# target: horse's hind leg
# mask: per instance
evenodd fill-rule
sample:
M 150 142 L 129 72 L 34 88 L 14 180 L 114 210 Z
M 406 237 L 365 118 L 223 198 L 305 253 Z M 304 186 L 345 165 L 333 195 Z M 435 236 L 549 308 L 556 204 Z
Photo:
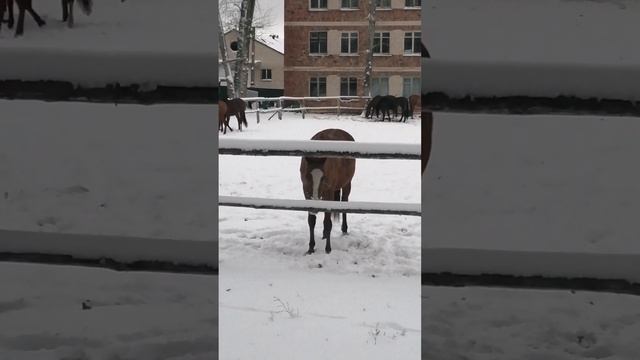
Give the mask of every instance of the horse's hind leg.
M 342 188 L 342 192 L 341 201 L 347 202 L 348 200 L 351 188 L 351 184 L 350 181 L 347 185 Z M 343 234 L 347 234 L 348 229 L 347 220 L 347 213 L 343 212 L 341 229 Z
M 331 253 L 331 249 L 330 236 L 332 228 L 331 212 L 325 212 L 325 215 L 323 225 L 324 226 L 323 233 L 323 239 L 327 239 L 326 240 L 325 252 L 328 254 Z

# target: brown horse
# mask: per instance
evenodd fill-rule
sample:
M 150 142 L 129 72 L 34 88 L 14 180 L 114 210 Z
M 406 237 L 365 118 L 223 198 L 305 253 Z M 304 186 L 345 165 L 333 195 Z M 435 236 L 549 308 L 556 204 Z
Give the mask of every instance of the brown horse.
M 355 159 L 343 158 L 330 158 L 302 157 L 300 168 L 300 174 L 303 185 L 303 191 L 306 199 L 337 201 L 347 201 L 351 190 L 351 181 L 355 172 Z M 345 131 L 340 129 L 327 129 L 319 132 L 310 139 L 313 140 L 355 141 L 353 137 Z M 325 212 L 324 220 L 323 237 L 326 241 L 325 251 L 328 255 L 331 251 L 330 237 L 332 227 L 331 212 Z M 309 248 L 306 254 L 313 254 L 315 249 L 314 231 L 317 213 L 308 212 L 308 222 L 310 233 Z M 346 213 L 343 213 L 341 230 L 345 235 L 348 229 Z M 338 213 L 334 212 L 333 217 L 337 219 Z
M 17 37 L 22 35 L 24 31 L 24 23 L 25 11 L 29 13 L 32 17 L 39 27 L 41 27 L 46 24 L 44 20 L 36 13 L 32 6 L 32 0 L 15 0 L 15 2 L 18 7 L 18 20 L 16 28 L 15 35 Z M 3 18 L 4 20 L 4 12 L 7 11 L 8 13 L 8 27 L 12 28 L 14 23 L 14 19 L 13 6 L 14 0 L 0 0 L 0 28 Z
M 219 131 L 224 133 L 222 134 L 226 134 L 227 127 L 230 131 L 234 131 L 233 130 L 229 125 L 229 118 L 227 115 L 227 107 L 226 102 L 222 101 L 217 102 L 219 106 L 218 117 L 219 127 Z
M 422 114 L 422 119 L 423 123 L 422 130 L 422 173 L 424 174 L 429 160 L 432 144 L 433 117 L 432 113 L 425 110 Z
M 409 98 L 410 108 L 411 118 L 413 118 L 413 115 L 416 109 L 416 108 L 420 107 L 421 109 L 421 99 L 420 95 L 411 95 Z
M 241 98 L 235 98 L 230 100 L 223 100 L 226 104 L 227 108 L 226 119 L 225 121 L 228 127 L 228 125 L 231 115 L 235 115 L 238 121 L 238 126 L 240 131 L 242 131 L 242 124 L 244 123 L 245 127 L 249 127 L 247 122 L 245 112 L 246 108 L 246 104 Z
M 62 4 L 62 21 L 67 23 L 68 27 L 71 28 L 75 25 L 74 24 L 73 5 L 75 0 L 61 0 Z M 90 15 L 92 11 L 92 0 L 79 0 L 78 3 L 82 11 L 86 15 Z

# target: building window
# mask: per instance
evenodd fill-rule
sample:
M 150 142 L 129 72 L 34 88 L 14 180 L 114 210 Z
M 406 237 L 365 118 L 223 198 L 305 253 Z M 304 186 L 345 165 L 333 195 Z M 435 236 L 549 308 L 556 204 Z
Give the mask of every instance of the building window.
M 385 77 L 382 77 L 378 78 L 372 78 L 371 91 L 371 96 L 379 96 L 377 95 L 384 96 L 389 95 L 389 78 Z
M 348 77 L 346 78 L 341 78 L 340 91 L 340 96 L 357 96 L 357 78 L 355 77 Z
M 420 54 L 421 48 L 421 32 L 406 32 L 404 40 L 404 54 Z
M 321 97 L 326 96 L 326 77 L 312 77 L 310 80 L 310 88 L 309 93 L 311 97 Z
M 272 70 L 270 69 L 261 69 L 261 79 L 264 80 L 272 80 Z
M 327 32 L 311 32 L 310 35 L 310 51 L 309 49 L 310 54 L 327 54 Z
M 327 0 L 310 0 L 310 9 L 327 9 Z
M 358 52 L 358 32 L 343 32 L 341 35 L 341 54 L 354 54 Z
M 421 0 L 405 0 L 405 7 L 421 7 Z
M 391 8 L 391 0 L 376 0 L 376 7 L 379 8 Z
M 374 34 L 373 49 L 373 54 L 389 54 L 390 50 L 389 51 L 390 37 L 390 32 L 377 32 Z
M 421 91 L 421 85 L 420 78 L 418 77 L 412 77 L 410 78 L 403 78 L 403 95 L 404 97 L 408 97 L 412 95 L 419 95 Z
M 342 0 L 341 3 L 343 9 L 357 9 L 358 7 L 358 0 Z

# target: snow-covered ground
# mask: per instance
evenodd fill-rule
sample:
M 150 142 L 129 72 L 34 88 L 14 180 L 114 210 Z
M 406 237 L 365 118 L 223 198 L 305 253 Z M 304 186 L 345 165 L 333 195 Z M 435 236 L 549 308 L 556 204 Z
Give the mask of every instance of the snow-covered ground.
M 420 355 L 420 217 L 384 215 L 348 215 L 349 235 L 342 236 L 335 222 L 332 234 L 332 252 L 329 256 L 322 251 L 325 241 L 319 240 L 322 220 L 316 226 L 316 254 L 304 256 L 308 243 L 307 214 L 303 212 L 247 209 L 223 207 L 220 211 L 220 299 L 220 359 L 227 359 L 387 359 L 391 358 L 418 359 Z M 406 123 L 372 122 L 353 116 L 307 115 L 306 120 L 295 114 L 285 114 L 283 120 L 263 120 L 258 125 L 252 115 L 248 115 L 249 127 L 241 133 L 236 131 L 220 137 L 253 139 L 305 140 L 325 128 L 341 128 L 352 134 L 357 141 L 388 143 L 418 143 L 420 138 L 420 121 L 412 119 Z M 300 157 L 261 157 L 221 155 L 219 195 L 250 196 L 289 199 L 304 199 L 299 176 Z M 373 160 L 357 159 L 350 201 L 418 202 L 420 198 L 419 162 L 410 160 Z
M 423 269 L 430 271 L 448 271 L 467 274 L 492 272 L 501 274 L 620 278 L 638 281 L 638 262 L 631 257 L 640 251 L 637 240 L 640 229 L 636 220 L 639 211 L 640 173 L 634 168 L 635 156 L 639 150 L 635 135 L 640 129 L 638 118 L 542 115 L 535 116 L 435 113 L 433 147 L 427 176 L 423 179 Z M 626 360 L 637 360 L 640 298 L 636 296 L 600 293 L 486 288 L 453 288 L 424 286 L 422 290 L 422 349 L 425 359 L 575 359 L 592 358 Z M 488 251 L 473 252 L 468 249 L 483 249 Z M 514 256 L 501 250 L 515 251 Z
M 428 0 L 424 5 L 422 21 L 424 39 L 433 59 L 423 59 L 423 92 L 443 92 L 451 96 L 508 96 L 512 95 L 553 97 L 561 95 L 585 98 L 602 98 L 628 100 L 640 100 L 640 49 L 635 45 L 640 28 L 640 3 L 632 0 L 489 0 L 485 1 L 465 0 Z
M 217 277 L 189 275 L 142 273 L 122 273 L 100 269 L 8 263 L 0 263 L 0 353 L 0 359 L 26 360 L 76 359 L 81 360 L 106 360 L 125 359 L 148 360 L 168 359 L 175 360 L 209 360 L 217 358 Z M 83 311 L 83 303 L 89 304 L 91 308 Z
M 9 230 L 44 231 L 53 232 L 212 241 L 217 238 L 217 188 L 215 106 L 173 105 L 152 106 L 75 103 L 52 103 L 33 101 L 0 101 L 2 112 L 0 122 L 0 229 Z
M 100 244 L 100 248 L 131 256 L 158 252 L 153 239 L 171 239 L 190 245 L 193 239 L 213 243 L 217 240 L 217 183 L 215 106 L 148 106 L 75 103 L 49 103 L 34 101 L 0 101 L 0 228 L 3 236 L 11 236 L 10 230 L 38 232 L 144 237 L 150 250 L 146 253 L 136 244 L 118 243 Z M 215 358 L 217 350 L 217 276 L 113 272 L 109 270 L 74 267 L 8 263 L 0 263 L 0 358 L 21 360 L 48 359 L 140 359 L 207 360 Z M 48 236 L 39 240 L 53 240 L 41 248 L 64 253 L 65 242 L 58 237 Z M 91 253 L 92 249 L 76 244 L 72 250 Z M 82 302 L 90 300 L 92 309 L 82 310 Z M 2 238 L 0 245 L 11 243 L 12 239 Z M 215 259 L 215 252 L 211 252 L 211 264 Z M 91 245 L 95 239 L 87 237 Z
M 640 332 L 640 297 L 627 295 L 583 292 L 499 289 L 470 287 L 464 288 L 451 288 L 422 286 L 422 345 L 423 359 L 452 360 L 464 359 L 483 360 L 508 360 L 512 359 L 547 360 L 601 359 L 614 360 L 636 360 L 640 351 L 640 344 L 637 340 Z
M 434 59 L 511 62 L 634 65 L 640 64 L 640 48 L 634 45 L 640 32 L 640 24 L 637 20 L 640 15 L 640 3 L 633 0 L 485 0 L 429 0 L 424 2 L 422 21 L 425 43 Z
M 68 81 L 85 86 L 97 86 L 119 82 L 121 85 L 138 84 L 145 86 L 165 85 L 186 86 L 215 86 L 217 77 L 216 59 L 217 55 L 216 18 L 216 1 L 190 0 L 188 4 L 171 0 L 131 0 L 123 2 L 115 1 L 94 1 L 92 15 L 86 16 L 76 8 L 75 28 L 71 29 L 61 22 L 61 7 L 59 1 L 44 1 L 34 3 L 34 7 L 48 24 L 40 29 L 27 14 L 24 36 L 15 38 L 13 29 L 8 29 L 4 23 L 0 35 L 0 80 L 49 80 Z
M 634 165 L 640 149 L 636 136 L 640 131 L 640 123 L 637 118 L 544 115 L 532 116 L 436 113 L 434 117 L 433 145 L 428 173 L 424 183 L 422 204 L 425 228 L 423 246 L 536 251 L 618 253 L 640 253 L 638 238 L 640 231 L 636 216 L 640 211 L 640 173 Z

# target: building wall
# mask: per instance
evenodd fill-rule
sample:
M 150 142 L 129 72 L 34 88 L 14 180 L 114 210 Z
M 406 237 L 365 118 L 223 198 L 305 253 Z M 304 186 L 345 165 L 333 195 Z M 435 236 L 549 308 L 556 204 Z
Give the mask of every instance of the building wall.
M 249 87 L 264 89 L 284 89 L 284 55 L 268 46 L 257 41 L 255 45 L 255 56 L 256 60 L 255 71 L 255 85 Z M 238 38 L 239 34 L 237 31 L 230 31 L 225 36 L 225 40 L 229 59 L 235 59 L 235 52 L 230 49 L 230 44 Z M 272 81 L 265 81 L 261 80 L 261 69 L 272 69 Z M 232 62 L 232 71 L 235 66 Z M 223 72 L 221 76 L 225 76 Z
M 285 77 L 284 86 L 286 96 L 309 96 L 310 77 L 327 76 L 327 96 L 340 96 L 340 77 L 356 77 L 358 81 L 358 95 L 364 95 L 364 70 L 366 63 L 366 50 L 369 45 L 368 24 L 366 20 L 368 0 L 360 0 L 359 10 L 340 10 L 341 0 L 328 0 L 328 10 L 309 10 L 309 0 L 285 0 L 285 47 L 284 70 Z M 389 93 L 397 96 L 402 95 L 404 77 L 420 78 L 420 53 L 412 54 L 404 54 L 404 40 L 405 32 L 421 32 L 420 8 L 405 9 L 405 0 L 392 0 L 392 9 L 376 9 L 376 32 L 390 32 L 390 48 L 389 54 L 374 55 L 373 68 L 373 77 L 389 77 Z M 327 54 L 309 54 L 310 33 L 314 31 L 327 31 Z M 341 54 L 341 32 L 358 32 L 358 50 L 356 54 Z

